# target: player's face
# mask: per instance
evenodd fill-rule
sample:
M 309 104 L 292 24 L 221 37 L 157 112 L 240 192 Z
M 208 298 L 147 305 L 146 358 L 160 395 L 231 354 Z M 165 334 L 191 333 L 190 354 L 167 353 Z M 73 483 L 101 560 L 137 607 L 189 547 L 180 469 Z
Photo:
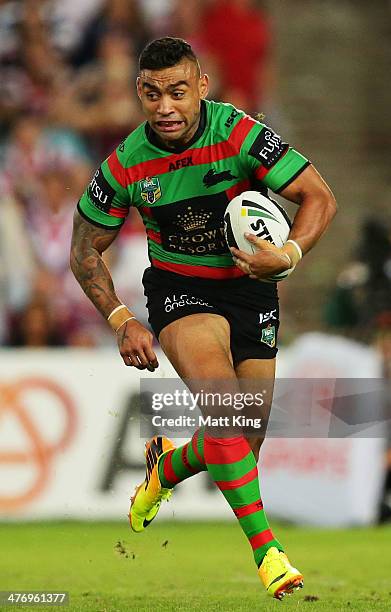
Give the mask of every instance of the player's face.
M 184 60 L 172 67 L 160 70 L 142 70 L 137 81 L 137 91 L 142 105 L 143 111 L 151 127 L 168 146 L 188 142 L 197 130 L 200 116 L 200 100 L 206 97 L 208 90 L 208 79 L 207 75 L 200 76 L 198 65 L 190 60 Z

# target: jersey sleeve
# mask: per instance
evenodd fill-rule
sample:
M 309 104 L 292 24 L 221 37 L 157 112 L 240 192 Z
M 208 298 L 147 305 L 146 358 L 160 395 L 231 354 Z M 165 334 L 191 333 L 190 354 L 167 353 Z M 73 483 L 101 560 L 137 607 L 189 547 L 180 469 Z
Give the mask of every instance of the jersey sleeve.
M 108 229 L 119 229 L 123 224 L 128 214 L 131 203 L 129 193 L 126 187 L 126 183 L 125 170 L 120 158 L 123 145 L 121 144 L 101 165 L 96 171 L 89 184 L 81 197 L 77 206 L 79 212 L 81 216 L 93 224 Z
M 254 121 L 254 126 L 250 131 L 246 137 L 241 148 L 241 156 L 249 171 L 250 176 L 262 181 L 266 186 L 276 193 L 280 192 L 290 184 L 310 163 L 304 156 L 286 143 L 282 141 L 281 137 L 277 134 L 269 127 L 259 122 Z

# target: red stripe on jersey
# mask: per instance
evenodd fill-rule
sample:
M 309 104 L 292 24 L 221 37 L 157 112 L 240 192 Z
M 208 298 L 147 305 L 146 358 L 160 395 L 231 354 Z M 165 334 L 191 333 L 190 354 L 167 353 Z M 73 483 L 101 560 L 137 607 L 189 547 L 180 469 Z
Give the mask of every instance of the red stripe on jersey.
M 268 174 L 269 170 L 261 165 L 256 169 L 256 170 L 254 174 L 256 178 L 262 180 Z
M 122 187 L 126 188 L 127 185 L 126 170 L 119 161 L 116 150 L 114 150 L 107 160 L 108 165 L 111 173 L 115 179 Z
M 197 430 L 193 436 L 191 442 L 193 451 L 197 458 L 199 462 L 203 465 L 205 465 L 205 462 L 198 450 L 198 444 L 199 430 Z
M 187 150 L 187 154 L 192 157 L 192 166 L 203 164 L 211 163 L 234 156 L 238 154 L 244 140 L 256 123 L 256 122 L 249 117 L 243 117 L 234 128 L 228 139 L 224 141 L 203 147 Z M 118 159 L 115 151 L 109 158 L 108 161 L 111 172 L 118 182 L 124 187 L 148 177 L 167 173 L 169 169 L 169 164 L 175 162 L 179 154 L 174 154 L 163 157 L 145 161 L 128 168 L 123 168 Z
M 126 218 L 128 214 L 129 210 L 124 208 L 120 209 L 119 208 L 111 207 L 109 211 L 109 215 L 119 218 Z
M 242 437 L 232 438 L 213 438 L 205 433 L 204 440 L 204 454 L 206 464 L 226 464 L 238 462 L 245 458 L 250 453 L 250 448 L 246 439 Z
M 159 244 L 163 243 L 162 242 L 160 233 L 150 229 L 146 229 L 146 231 L 148 238 Z
M 139 209 L 141 214 L 146 216 L 150 218 L 153 218 L 153 213 L 152 215 L 151 207 L 145 206 L 143 206 Z
M 244 517 L 255 512 L 259 511 L 263 509 L 263 504 L 261 500 L 257 501 L 242 507 L 233 509 L 235 516 L 239 519 Z
M 250 540 L 249 540 L 253 550 L 254 550 L 260 547 L 273 540 L 275 538 L 274 537 L 270 529 L 268 529 L 250 538 Z
M 253 469 L 243 476 L 237 479 L 230 481 L 216 481 L 216 484 L 221 491 L 230 490 L 236 489 L 258 478 L 258 471 L 256 465 Z
M 239 150 L 248 134 L 251 130 L 256 124 L 255 120 L 248 116 L 245 116 L 239 121 L 233 130 L 228 140 Z
M 179 264 L 171 262 L 165 262 L 152 258 L 152 264 L 157 268 L 173 272 L 185 276 L 194 276 L 202 278 L 209 278 L 221 280 L 241 277 L 245 275 L 236 265 L 225 268 L 215 268 L 207 266 L 190 265 L 184 264 Z
M 177 476 L 173 468 L 172 463 L 172 457 L 173 451 L 169 451 L 165 456 L 164 459 L 163 470 L 164 476 L 170 484 L 175 484 L 179 483 L 181 479 Z
M 251 184 L 249 179 L 244 179 L 246 180 L 241 181 L 235 185 L 226 190 L 226 194 L 229 200 L 231 200 L 238 195 L 239 195 L 243 192 L 249 189 Z
M 177 158 L 177 154 L 162 158 L 158 158 L 141 163 L 127 169 L 127 173 L 126 184 L 128 185 L 146 178 L 147 177 L 155 176 L 168 173 L 169 163 L 174 163 Z M 197 149 L 188 149 L 187 154 L 192 157 L 192 166 L 209 163 L 232 156 L 236 155 L 237 151 L 234 148 L 227 140 L 223 142 Z

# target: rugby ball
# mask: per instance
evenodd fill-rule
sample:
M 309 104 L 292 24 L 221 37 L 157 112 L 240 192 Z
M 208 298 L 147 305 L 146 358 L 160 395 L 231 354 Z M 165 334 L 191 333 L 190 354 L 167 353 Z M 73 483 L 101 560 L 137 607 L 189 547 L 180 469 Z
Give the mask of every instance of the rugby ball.
M 234 247 L 250 254 L 256 253 L 257 249 L 244 237 L 244 233 L 248 232 L 270 242 L 278 247 L 282 247 L 288 238 L 291 227 L 291 222 L 285 210 L 273 200 L 256 191 L 245 191 L 231 200 L 228 205 L 224 215 L 224 229 L 225 237 L 229 247 Z M 277 282 L 289 276 L 293 268 L 272 276 L 265 280 L 271 282 Z

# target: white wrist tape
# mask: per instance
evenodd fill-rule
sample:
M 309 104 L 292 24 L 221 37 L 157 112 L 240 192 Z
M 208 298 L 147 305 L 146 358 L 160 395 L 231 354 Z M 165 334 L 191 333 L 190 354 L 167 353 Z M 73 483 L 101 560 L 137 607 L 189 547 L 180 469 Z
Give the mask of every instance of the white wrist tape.
M 135 316 L 131 316 L 129 317 L 122 322 L 114 331 L 115 331 L 116 334 L 120 328 L 127 322 L 130 320 L 136 319 L 136 317 Z
M 115 308 L 114 309 L 107 318 L 107 321 L 110 321 L 111 317 L 120 310 L 124 308 L 127 308 L 123 303 Z
M 296 248 L 300 258 L 301 260 L 303 256 L 302 250 L 300 246 L 296 241 L 292 239 L 288 239 L 286 242 L 286 244 L 288 243 L 292 243 L 295 247 Z
M 107 319 L 107 321 L 114 332 L 117 332 L 120 327 L 125 323 L 130 320 L 136 318 L 126 305 L 122 304 L 115 308 L 110 314 Z
M 288 253 L 284 252 L 286 253 L 283 253 L 283 257 L 284 255 L 287 259 L 289 263 L 289 266 L 292 267 L 292 262 L 291 258 Z

